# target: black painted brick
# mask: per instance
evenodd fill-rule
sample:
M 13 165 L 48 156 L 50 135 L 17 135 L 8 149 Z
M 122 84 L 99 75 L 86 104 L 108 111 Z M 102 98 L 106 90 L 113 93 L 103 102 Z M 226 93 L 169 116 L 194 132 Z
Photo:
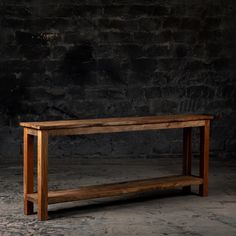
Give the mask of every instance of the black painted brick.
M 187 0 L 156 1 L 150 0 L 121 0 L 105 1 L 83 0 L 79 1 L 53 0 L 44 1 L 12 0 L 2 0 L 0 4 L 0 93 L 0 123 L 3 128 L 15 130 L 19 121 L 26 120 L 70 119 L 96 117 L 185 113 L 202 113 L 217 114 L 221 119 L 214 122 L 215 134 L 213 129 L 212 151 L 213 155 L 235 155 L 235 136 L 231 134 L 235 129 L 235 98 L 236 94 L 235 71 L 235 28 L 236 18 L 234 1 L 227 1 L 227 5 L 220 0 L 211 1 Z M 85 138 L 82 147 L 75 144 L 71 150 L 65 144 L 59 152 L 53 142 L 51 146 L 56 155 L 65 152 L 109 156 L 113 144 L 113 156 L 128 155 L 132 157 L 140 155 L 153 156 L 180 153 L 179 145 L 182 140 L 177 133 L 166 132 L 161 135 L 162 143 L 148 134 L 135 134 L 106 139 L 96 135 L 93 140 Z M 17 145 L 11 147 L 18 156 L 19 152 Z M 125 143 L 114 144 L 119 139 L 125 138 Z M 105 145 L 101 144 L 104 140 L 109 142 Z M 71 137 L 64 142 L 72 142 Z M 218 135 L 221 129 L 224 135 Z M 10 135 L 6 140 L 13 139 Z M 18 139 L 22 138 L 18 133 Z

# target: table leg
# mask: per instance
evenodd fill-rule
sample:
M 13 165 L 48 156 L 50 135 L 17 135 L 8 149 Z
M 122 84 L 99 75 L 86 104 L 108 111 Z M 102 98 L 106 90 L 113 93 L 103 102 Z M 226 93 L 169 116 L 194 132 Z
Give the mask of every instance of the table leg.
M 28 129 L 26 128 L 24 128 L 24 214 L 27 215 L 33 214 L 33 207 L 34 207 L 33 203 L 27 200 L 27 194 L 33 193 L 34 189 L 34 136 L 28 134 Z
M 192 128 L 190 127 L 188 127 L 183 129 L 183 175 L 191 175 L 192 165 Z M 188 193 L 191 192 L 191 186 L 185 186 L 187 187 L 183 187 L 184 192 Z
M 47 220 L 48 218 L 48 135 L 47 131 L 38 131 L 38 216 L 39 220 Z
M 204 178 L 203 179 L 203 184 L 199 186 L 199 194 L 202 196 L 208 196 L 208 176 L 209 158 L 209 148 L 210 130 L 210 122 L 208 119 L 205 124 L 205 126 L 201 127 L 200 128 L 200 177 Z

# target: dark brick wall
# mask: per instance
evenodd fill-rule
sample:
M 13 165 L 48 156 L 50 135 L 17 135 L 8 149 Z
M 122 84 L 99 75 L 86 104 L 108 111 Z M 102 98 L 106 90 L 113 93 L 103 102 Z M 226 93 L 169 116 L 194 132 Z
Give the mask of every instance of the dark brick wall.
M 236 151 L 236 105 L 235 57 L 235 42 L 236 21 L 235 1 L 221 0 L 78 0 L 0 0 L 0 134 L 0 157 L 18 158 L 22 140 L 22 131 L 17 125 L 19 121 L 46 120 L 160 114 L 191 113 L 208 113 L 216 115 L 221 119 L 214 122 L 212 136 L 212 154 L 219 157 L 233 155 Z M 50 146 L 51 154 L 60 155 L 103 156 L 127 156 L 134 157 L 143 156 L 151 157 L 171 154 L 176 155 L 181 154 L 181 131 L 152 132 L 136 133 L 57 138 L 53 139 Z M 197 140 L 198 132 L 196 131 L 193 136 Z

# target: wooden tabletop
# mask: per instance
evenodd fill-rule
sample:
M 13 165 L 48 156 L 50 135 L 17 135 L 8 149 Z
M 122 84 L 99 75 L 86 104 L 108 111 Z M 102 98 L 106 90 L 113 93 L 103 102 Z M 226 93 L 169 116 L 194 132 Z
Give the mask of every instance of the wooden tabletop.
M 88 119 L 70 120 L 47 121 L 37 122 L 20 122 L 20 126 L 33 129 L 42 130 L 64 129 L 69 128 L 95 127 L 115 126 L 134 125 L 153 124 L 164 123 L 181 122 L 186 121 L 209 120 L 213 119 L 213 116 L 209 115 L 197 114 L 185 114 L 183 115 L 174 115 L 154 116 L 132 117 L 107 118 Z

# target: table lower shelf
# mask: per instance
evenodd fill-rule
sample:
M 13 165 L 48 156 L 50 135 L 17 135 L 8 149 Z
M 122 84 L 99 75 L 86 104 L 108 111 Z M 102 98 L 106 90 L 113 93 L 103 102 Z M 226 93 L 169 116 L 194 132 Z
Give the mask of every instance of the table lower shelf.
M 87 186 L 83 186 L 77 189 L 50 191 L 48 193 L 48 203 L 51 204 L 63 202 L 66 202 L 82 200 L 97 198 L 109 197 L 121 195 L 131 193 L 139 193 L 156 190 L 169 189 L 193 185 L 199 185 L 203 183 L 203 179 L 199 177 L 191 176 L 186 176 L 180 175 L 182 176 L 173 176 L 157 178 L 140 180 L 135 180 L 133 181 L 116 183 L 99 185 Z M 38 199 L 38 193 L 27 194 L 27 199 L 32 202 L 37 203 Z

